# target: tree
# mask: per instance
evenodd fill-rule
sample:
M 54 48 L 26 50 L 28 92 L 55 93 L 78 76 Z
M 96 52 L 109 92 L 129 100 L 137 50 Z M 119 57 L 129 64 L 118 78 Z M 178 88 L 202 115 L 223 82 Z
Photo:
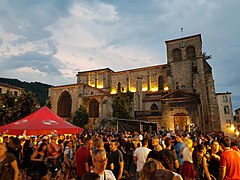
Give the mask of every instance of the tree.
M 119 93 L 119 96 L 116 98 L 114 100 L 112 104 L 113 110 L 113 117 L 124 119 L 129 119 L 132 117 L 130 116 L 131 106 L 130 104 L 133 100 L 133 94 L 132 92 L 128 92 L 126 93 Z
M 52 109 L 52 104 L 50 100 L 47 100 L 46 105 L 49 109 Z
M 32 92 L 28 92 L 22 91 L 20 96 L 16 96 L 14 95 L 9 91 L 5 92 L 7 93 L 1 94 L 0 95 L 0 125 L 4 125 L 15 121 L 19 119 L 21 119 L 27 116 L 38 109 L 40 107 L 38 102 L 35 97 L 35 96 Z
M 72 121 L 74 125 L 81 127 L 83 127 L 87 124 L 89 119 L 88 118 L 88 114 L 86 108 L 84 106 L 80 105 L 79 109 L 75 112 L 75 116 L 73 117 L 73 121 Z

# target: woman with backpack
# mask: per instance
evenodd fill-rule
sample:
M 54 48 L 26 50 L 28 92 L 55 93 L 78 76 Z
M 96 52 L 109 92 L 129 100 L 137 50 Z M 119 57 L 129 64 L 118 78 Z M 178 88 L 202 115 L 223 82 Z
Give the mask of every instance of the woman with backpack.
M 75 152 L 73 148 L 73 144 L 72 141 L 66 141 L 66 146 L 64 150 L 64 161 L 65 165 L 66 169 L 65 167 L 65 172 L 63 171 L 65 174 L 65 179 L 71 178 L 75 178 L 76 174 L 75 176 L 76 172 L 75 174 L 76 169 L 75 156 Z
M 18 179 L 18 175 L 19 171 L 16 158 L 15 157 L 12 153 L 7 152 L 7 148 L 5 143 L 0 143 L 0 180 L 16 180 Z

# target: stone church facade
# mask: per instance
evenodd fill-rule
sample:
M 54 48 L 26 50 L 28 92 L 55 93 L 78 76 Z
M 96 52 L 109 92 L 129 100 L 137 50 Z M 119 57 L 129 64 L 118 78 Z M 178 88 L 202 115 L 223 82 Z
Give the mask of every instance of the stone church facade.
M 49 89 L 49 95 L 52 106 L 52 110 L 59 115 L 69 120 L 73 117 L 76 111 L 81 105 L 85 106 L 89 114 L 91 126 L 95 127 L 99 127 L 104 121 L 113 119 L 113 112 L 112 103 L 118 97 L 120 93 L 133 92 L 133 99 L 131 103 L 131 108 L 130 115 L 135 119 L 143 120 L 157 123 L 159 127 L 165 127 L 171 129 L 185 129 L 189 124 L 194 124 L 205 132 L 221 130 L 218 107 L 215 91 L 215 89 L 211 66 L 208 64 L 202 51 L 202 45 L 201 34 L 192 36 L 166 41 L 167 53 L 167 64 L 160 65 L 115 72 L 108 68 L 82 72 L 78 72 L 77 77 L 77 83 L 69 85 L 53 87 Z

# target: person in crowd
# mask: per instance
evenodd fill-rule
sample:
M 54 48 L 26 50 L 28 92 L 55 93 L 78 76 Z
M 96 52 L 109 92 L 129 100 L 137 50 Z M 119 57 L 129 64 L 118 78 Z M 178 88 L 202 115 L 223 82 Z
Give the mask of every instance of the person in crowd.
M 239 147 L 238 149 L 237 142 L 235 140 L 231 140 L 231 149 L 232 149 L 239 152 Z
M 182 175 L 184 180 L 193 180 L 195 177 L 196 173 L 193 166 L 192 154 L 193 150 L 193 141 L 190 139 L 186 137 L 183 142 L 184 142 L 186 146 L 183 150 L 182 152 L 183 160 L 184 161 L 183 164 L 181 174 Z
M 3 139 L 3 143 L 7 144 L 6 145 L 6 147 L 8 147 L 9 139 L 9 137 L 8 136 L 4 136 Z
M 19 171 L 16 158 L 14 155 L 14 154 L 7 152 L 7 150 L 6 143 L 0 143 L 0 175 L 0 179 L 3 180 L 8 180 L 6 179 L 13 180 L 18 180 L 18 175 Z
M 172 143 L 172 139 L 168 137 L 165 140 L 165 142 L 166 148 L 161 151 L 166 157 L 168 157 L 169 160 L 172 165 L 173 169 L 168 169 L 173 171 L 176 172 L 177 172 L 177 170 L 179 167 L 179 163 L 178 161 L 176 151 L 175 153 L 172 149 L 171 151 Z
M 220 156 L 222 152 L 219 147 L 220 146 L 218 141 L 212 141 L 211 147 L 211 151 L 209 153 L 209 158 L 208 155 L 206 156 L 208 161 L 208 167 L 209 173 L 215 177 L 217 179 L 219 179 L 220 161 Z
M 34 151 L 34 147 L 33 147 L 30 139 L 29 139 L 27 140 L 26 140 L 23 146 L 23 160 L 21 166 L 24 171 L 24 175 L 25 174 L 27 169 L 29 166 L 31 159 L 31 155 L 32 155 Z
M 150 174 L 149 180 L 174 180 L 175 178 L 174 174 L 169 170 L 163 169 L 159 169 L 155 171 Z
M 104 143 L 102 139 L 100 138 L 96 138 L 95 143 L 95 150 L 104 150 Z
M 48 145 L 45 143 L 41 143 L 41 144 L 37 150 L 32 154 L 31 158 L 32 164 L 32 168 L 29 170 L 32 172 L 38 172 L 39 174 L 38 176 L 44 180 L 46 180 L 48 179 L 47 174 L 48 174 L 47 161 L 48 160 L 47 153 L 47 149 Z
M 144 163 L 142 170 L 140 171 L 140 175 L 139 180 L 149 180 L 149 178 L 152 172 L 153 172 L 158 169 L 165 169 L 163 165 L 158 161 L 154 159 L 150 158 Z
M 236 151 L 231 149 L 231 139 L 225 136 L 220 139 L 220 143 L 224 151 L 223 152 L 220 157 L 220 180 L 235 179 L 240 179 L 240 153 Z
M 206 154 L 206 149 L 204 145 L 205 144 L 198 144 L 194 149 L 192 155 L 193 160 L 194 168 L 196 172 L 195 180 L 202 180 L 204 179 L 211 180 L 211 178 L 210 174 L 208 170 L 207 163 L 207 161 L 204 155 Z
M 137 179 L 139 178 L 140 172 L 141 171 L 143 166 L 147 159 L 147 157 L 149 153 L 152 150 L 146 147 L 148 147 L 148 139 L 144 138 L 143 137 L 142 143 L 142 147 L 137 148 L 134 153 L 134 161 L 137 165 L 136 174 Z
M 19 168 L 20 166 L 20 158 L 21 148 L 22 150 L 20 139 L 19 141 L 18 137 L 10 137 L 9 140 L 8 147 L 7 145 L 8 152 L 13 153 L 16 158 L 18 166 Z
M 36 149 L 38 149 L 40 147 L 41 143 L 44 143 L 49 144 L 49 137 L 46 135 L 41 136 L 39 138 L 39 142 L 38 140 Z
M 179 168 L 178 172 L 180 173 L 183 165 L 183 160 L 182 153 L 183 149 L 187 146 L 183 143 L 182 134 L 177 134 L 176 136 L 176 140 L 175 149 L 177 156 L 179 164 Z
M 60 152 L 60 147 L 57 143 L 58 136 L 57 134 L 53 134 L 51 140 L 51 142 L 48 147 L 48 151 L 51 158 L 57 158 L 59 156 Z
M 87 137 L 84 142 L 84 146 L 81 147 L 77 150 L 76 155 L 76 165 L 77 175 L 77 179 L 80 180 L 82 175 L 85 173 L 90 171 L 89 160 L 91 157 L 90 150 L 92 149 L 93 141 L 91 138 Z
M 126 153 L 126 169 L 128 172 L 129 173 L 131 173 L 131 166 L 133 162 L 133 151 L 135 150 L 134 145 L 132 141 L 132 137 L 130 134 L 128 137 L 128 140 L 125 147 Z M 128 174 L 130 175 L 132 174 Z
M 122 177 L 124 166 L 123 154 L 122 153 L 119 149 L 118 151 L 118 142 L 116 140 L 112 140 L 110 144 L 110 149 L 111 151 L 109 155 L 109 160 L 110 168 L 113 172 L 114 175 L 117 180 L 121 179 Z
M 159 138 L 157 135 L 153 137 L 152 140 L 153 151 L 157 151 L 158 152 L 162 150 L 163 149 L 161 145 L 159 143 Z
M 86 173 L 82 176 L 81 180 L 100 180 L 100 176 L 96 173 L 92 172 L 88 172 Z
M 66 174 L 65 178 L 67 179 L 70 178 L 75 178 L 75 153 L 73 147 L 72 141 L 68 141 L 67 140 L 66 145 L 64 152 L 64 161 L 66 165 Z
M 106 151 L 103 149 L 95 149 L 97 150 L 93 151 L 92 158 L 92 160 L 94 167 L 92 171 L 92 172 L 96 173 L 100 176 L 100 180 L 116 180 L 115 176 L 114 175 L 111 170 L 106 170 L 107 163 L 108 159 L 107 158 Z

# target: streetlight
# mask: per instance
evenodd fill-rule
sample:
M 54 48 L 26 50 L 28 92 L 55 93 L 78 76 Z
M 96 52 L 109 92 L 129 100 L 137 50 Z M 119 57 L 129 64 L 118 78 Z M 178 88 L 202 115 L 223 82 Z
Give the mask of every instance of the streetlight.
M 238 138 L 239 134 L 240 134 L 238 130 L 236 130 L 235 134 L 238 141 Z

